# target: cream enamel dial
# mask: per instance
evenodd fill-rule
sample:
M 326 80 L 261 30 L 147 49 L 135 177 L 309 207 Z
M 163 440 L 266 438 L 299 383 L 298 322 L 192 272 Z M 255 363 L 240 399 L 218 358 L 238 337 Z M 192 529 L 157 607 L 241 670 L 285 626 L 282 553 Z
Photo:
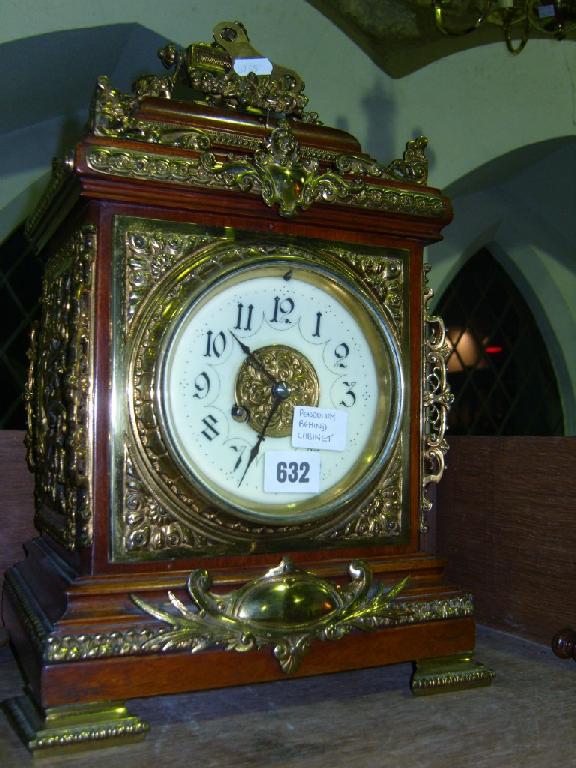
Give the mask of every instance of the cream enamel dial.
M 302 261 L 279 260 L 250 265 L 214 282 L 191 302 L 168 333 L 164 345 L 157 392 L 165 441 L 185 475 L 206 495 L 241 517 L 273 523 L 295 523 L 326 515 L 364 491 L 388 457 L 399 428 L 402 409 L 402 386 L 398 350 L 383 317 L 370 301 L 338 275 Z M 266 490 L 265 474 L 275 470 L 272 459 L 278 451 L 287 452 L 289 472 L 292 454 L 300 467 L 312 453 L 318 476 L 316 489 L 308 494 L 306 486 L 288 485 L 280 491 Z M 294 406 L 305 406 L 312 420 L 297 422 L 314 434 L 306 448 L 293 447 Z M 319 413 L 344 422 L 339 451 L 326 446 L 327 433 L 313 418 Z

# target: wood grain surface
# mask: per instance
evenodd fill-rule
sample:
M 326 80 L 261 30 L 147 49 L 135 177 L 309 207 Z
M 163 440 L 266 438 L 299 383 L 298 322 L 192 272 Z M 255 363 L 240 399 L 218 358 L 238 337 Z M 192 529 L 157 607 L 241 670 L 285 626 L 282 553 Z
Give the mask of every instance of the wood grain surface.
M 447 558 L 447 575 L 461 587 L 475 594 L 477 620 L 547 644 L 559 630 L 566 626 L 576 627 L 576 438 L 544 437 L 455 437 L 450 439 L 449 467 L 438 489 L 436 518 L 438 554 Z

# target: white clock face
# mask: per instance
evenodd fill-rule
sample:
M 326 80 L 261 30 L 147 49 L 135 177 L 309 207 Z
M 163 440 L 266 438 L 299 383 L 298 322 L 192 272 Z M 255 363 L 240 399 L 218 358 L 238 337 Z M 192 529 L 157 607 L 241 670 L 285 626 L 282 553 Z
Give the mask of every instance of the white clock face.
M 383 319 L 373 307 L 336 276 L 298 262 L 279 261 L 248 267 L 220 280 L 193 301 L 172 330 L 165 346 L 158 393 L 166 438 L 182 469 L 209 495 L 223 502 L 240 516 L 277 523 L 304 520 L 330 513 L 336 502 L 342 503 L 358 493 L 387 457 L 398 431 L 402 406 L 402 384 L 397 350 Z M 307 409 L 294 424 L 294 407 L 303 406 Z

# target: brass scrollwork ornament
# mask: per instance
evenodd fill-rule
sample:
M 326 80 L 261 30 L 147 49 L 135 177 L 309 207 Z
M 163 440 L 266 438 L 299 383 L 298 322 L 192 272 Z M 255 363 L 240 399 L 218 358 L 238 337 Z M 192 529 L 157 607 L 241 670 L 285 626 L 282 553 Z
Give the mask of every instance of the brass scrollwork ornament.
M 426 515 L 433 506 L 425 493 L 429 485 L 440 481 L 445 469 L 445 456 L 448 450 L 448 444 L 445 438 L 449 410 L 454 398 L 447 380 L 447 359 L 450 353 L 450 345 L 446 338 L 444 323 L 440 317 L 429 315 L 428 307 L 434 292 L 427 287 L 424 294 L 425 331 L 423 365 L 423 410 L 424 414 L 423 435 L 423 461 L 424 465 L 420 529 L 423 534 L 428 530 Z
M 199 100 L 209 104 L 244 109 L 258 110 L 268 114 L 273 113 L 303 117 L 308 98 L 303 94 L 304 84 L 300 76 L 293 70 L 274 64 L 252 47 L 245 28 L 240 22 L 222 22 L 214 27 L 214 40 L 213 44 L 197 43 L 183 49 L 170 42 L 159 51 L 159 56 L 169 74 L 162 76 L 143 76 L 134 83 L 134 91 L 139 99 L 148 96 L 171 98 L 179 85 L 191 89 Z M 256 70 L 242 71 L 243 62 L 257 62 Z M 312 121 L 317 122 L 314 115 Z
M 189 608 L 172 592 L 168 593 L 169 601 L 176 613 L 167 611 L 132 594 L 132 600 L 141 610 L 173 628 L 142 644 L 144 650 L 165 650 L 187 648 L 194 653 L 216 645 L 230 651 L 245 652 L 270 646 L 284 673 L 294 673 L 313 640 L 337 639 L 355 629 L 368 630 L 376 628 L 383 620 L 406 615 L 411 609 L 394 601 L 409 581 L 407 576 L 388 590 L 381 584 L 373 584 L 371 569 L 364 562 L 352 562 L 348 569 L 351 582 L 342 588 L 309 572 L 297 569 L 289 558 L 285 558 L 262 576 L 225 595 L 210 592 L 211 579 L 206 570 L 195 570 L 188 577 L 187 590 L 193 604 Z

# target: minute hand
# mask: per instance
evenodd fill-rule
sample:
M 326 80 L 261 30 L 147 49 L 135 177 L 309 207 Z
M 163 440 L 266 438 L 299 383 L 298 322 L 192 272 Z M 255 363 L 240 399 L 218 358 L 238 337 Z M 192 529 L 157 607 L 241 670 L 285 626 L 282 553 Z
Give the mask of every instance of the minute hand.
M 248 461 L 243 474 L 238 484 L 239 487 L 244 479 L 250 466 L 255 459 L 259 452 L 261 444 L 265 438 L 267 429 L 276 411 L 284 398 L 277 395 L 274 400 L 270 411 L 253 447 L 250 452 Z
M 253 367 L 263 373 L 270 382 L 274 385 L 278 384 L 278 381 L 269 373 L 265 367 L 247 345 L 242 342 L 231 330 L 230 332 L 231 335 L 239 345 L 242 351 L 247 357 Z

